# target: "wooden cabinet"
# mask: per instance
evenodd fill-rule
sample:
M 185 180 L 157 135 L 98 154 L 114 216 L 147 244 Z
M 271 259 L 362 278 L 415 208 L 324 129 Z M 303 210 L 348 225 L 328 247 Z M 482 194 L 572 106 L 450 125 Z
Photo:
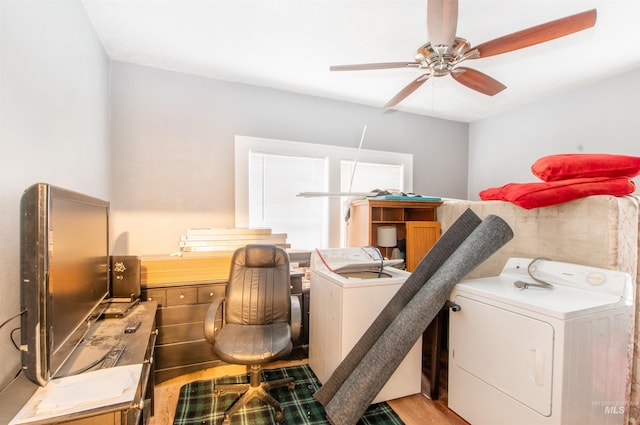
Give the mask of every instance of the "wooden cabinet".
M 214 298 L 224 296 L 231 260 L 231 251 L 207 256 L 178 257 L 168 256 L 143 256 L 141 263 L 141 299 L 158 301 L 158 312 L 157 316 L 158 336 L 156 344 L 155 365 L 156 369 L 155 376 L 156 382 L 162 382 L 173 377 L 224 364 L 215 356 L 211 345 L 204 337 L 204 318 L 211 302 Z M 222 319 L 221 314 L 218 319 L 221 325 Z
M 156 368 L 155 377 L 157 383 L 180 375 L 224 364 L 213 352 L 211 344 L 204 337 L 204 318 L 213 298 L 225 296 L 226 281 L 210 281 L 208 282 L 187 283 L 181 282 L 155 285 L 151 288 L 143 287 L 141 297 L 146 300 L 154 300 L 158 302 L 159 306 L 157 318 L 158 330 L 158 335 L 156 343 Z M 221 327 L 222 319 L 221 313 L 218 320 Z
M 347 245 L 355 247 L 368 245 L 377 246 L 377 230 L 379 226 L 395 226 L 398 240 L 403 241 L 405 260 L 408 271 L 413 271 L 426 253 L 435 243 L 440 236 L 440 225 L 437 220 L 437 207 L 443 203 L 439 201 L 428 201 L 410 200 L 406 201 L 386 200 L 376 200 L 367 199 L 352 202 L 350 206 L 350 220 L 347 233 Z M 385 248 L 379 247 L 384 254 Z
M 407 247 L 405 259 L 408 271 L 413 271 L 425 255 L 436 242 L 440 235 L 440 226 L 438 222 L 412 221 L 405 222 Z

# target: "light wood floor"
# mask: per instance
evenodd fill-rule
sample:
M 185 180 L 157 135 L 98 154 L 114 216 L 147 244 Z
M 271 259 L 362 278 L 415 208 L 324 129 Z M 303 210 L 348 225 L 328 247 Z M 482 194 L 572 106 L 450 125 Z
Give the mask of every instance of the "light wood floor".
M 469 425 L 446 407 L 447 391 L 441 388 L 439 400 L 434 401 L 422 394 L 418 394 L 389 401 L 388 403 L 407 425 Z M 226 365 L 182 376 L 163 382 L 155 387 L 155 414 L 149 425 L 172 425 L 181 386 L 191 381 L 215 378 L 223 376 L 232 376 L 247 372 L 245 366 L 237 365 Z M 275 362 L 269 365 L 269 369 L 295 365 L 306 364 L 308 359 L 300 360 Z M 423 393 L 428 394 L 428 383 L 425 379 L 423 386 Z

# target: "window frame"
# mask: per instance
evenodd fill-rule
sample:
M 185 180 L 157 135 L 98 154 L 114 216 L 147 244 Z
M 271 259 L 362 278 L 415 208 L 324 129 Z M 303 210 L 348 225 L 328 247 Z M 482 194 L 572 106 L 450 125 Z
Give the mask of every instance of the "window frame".
M 307 157 L 328 158 L 328 193 L 340 193 L 340 175 L 341 171 L 340 160 L 386 164 L 403 164 L 404 192 L 413 192 L 413 155 L 406 153 L 361 149 L 341 146 L 320 144 L 236 135 L 234 142 L 235 168 L 235 226 L 241 228 L 249 226 L 249 152 L 256 152 L 268 154 Z M 341 203 L 347 200 L 348 196 L 328 196 L 328 235 L 327 239 L 329 247 L 342 247 L 341 232 Z

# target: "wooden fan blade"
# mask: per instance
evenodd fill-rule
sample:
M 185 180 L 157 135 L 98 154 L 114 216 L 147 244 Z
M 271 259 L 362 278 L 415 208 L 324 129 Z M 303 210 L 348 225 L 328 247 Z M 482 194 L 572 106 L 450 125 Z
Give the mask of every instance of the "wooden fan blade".
M 473 69 L 464 67 L 457 67 L 450 73 L 455 80 L 469 88 L 489 96 L 493 96 L 500 92 L 506 88 L 503 84 L 485 74 Z
M 387 63 L 374 63 L 364 64 L 344 65 L 340 65 L 330 66 L 330 71 L 350 71 L 367 70 L 386 69 L 403 68 L 412 67 L 416 67 L 420 65 L 418 62 L 389 62 Z
M 458 16 L 458 0 L 428 0 L 427 9 L 427 26 L 429 41 L 432 46 L 444 45 L 449 46 L 453 46 L 456 35 Z
M 430 74 L 424 74 L 414 80 L 406 86 L 384 105 L 384 109 L 389 109 L 394 107 L 411 94 L 415 91 L 430 78 Z
M 537 44 L 542 43 L 578 32 L 594 26 L 596 21 L 597 15 L 596 8 L 588 11 L 580 13 L 546 23 L 513 33 L 481 44 L 475 47 L 480 53 L 479 57 L 483 58 L 500 54 L 524 48 Z

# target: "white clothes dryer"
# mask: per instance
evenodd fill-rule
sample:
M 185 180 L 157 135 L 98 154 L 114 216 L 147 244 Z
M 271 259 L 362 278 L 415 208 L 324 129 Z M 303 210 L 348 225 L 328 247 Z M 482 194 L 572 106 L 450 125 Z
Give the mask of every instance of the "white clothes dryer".
M 625 409 L 626 379 L 628 375 L 632 317 L 633 283 L 629 273 L 540 259 L 510 258 L 499 276 L 462 281 L 454 287 L 449 299 L 460 308 L 450 314 L 448 403 L 450 408 L 473 425 L 504 425 L 587 424 L 610 425 L 623 423 Z

